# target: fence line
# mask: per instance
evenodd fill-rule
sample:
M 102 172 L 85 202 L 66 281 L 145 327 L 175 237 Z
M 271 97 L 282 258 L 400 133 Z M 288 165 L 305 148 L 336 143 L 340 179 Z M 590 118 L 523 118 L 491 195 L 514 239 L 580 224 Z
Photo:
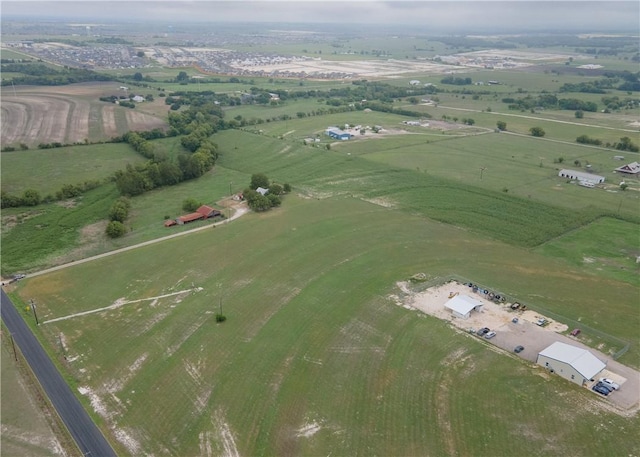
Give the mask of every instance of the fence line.
M 524 305 L 529 309 L 540 313 L 559 322 L 566 324 L 570 327 L 579 328 L 583 333 L 600 338 L 611 344 L 616 349 L 620 347 L 611 357 L 616 360 L 629 350 L 631 343 L 614 336 L 593 328 L 580 322 L 557 313 L 537 304 L 532 304 L 523 301 L 509 294 L 504 293 L 493 288 L 475 282 L 456 274 L 450 274 L 445 276 L 435 277 L 425 281 L 414 283 L 413 290 L 419 293 L 433 287 L 442 285 L 452 281 L 455 281 L 461 284 L 472 284 L 483 290 L 490 290 L 495 294 L 505 298 L 506 302 L 512 303 L 517 302 Z

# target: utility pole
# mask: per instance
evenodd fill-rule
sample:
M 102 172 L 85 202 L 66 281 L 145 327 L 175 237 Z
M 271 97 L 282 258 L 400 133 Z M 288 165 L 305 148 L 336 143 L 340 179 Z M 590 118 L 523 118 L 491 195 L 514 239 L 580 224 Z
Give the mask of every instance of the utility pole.
M 33 299 L 30 299 L 30 304 L 33 311 L 34 317 L 35 317 L 36 325 L 39 325 L 39 323 L 36 311 L 36 305 Z
M 10 338 L 13 350 L 14 357 L 16 362 L 18 361 L 15 345 L 14 340 L 12 334 L 10 334 Z

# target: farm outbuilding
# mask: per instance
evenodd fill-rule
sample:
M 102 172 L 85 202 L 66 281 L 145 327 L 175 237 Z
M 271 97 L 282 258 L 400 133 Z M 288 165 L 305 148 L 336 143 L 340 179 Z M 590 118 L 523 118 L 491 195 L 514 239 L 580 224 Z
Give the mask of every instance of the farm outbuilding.
M 201 213 L 197 212 L 193 213 L 192 213 L 178 217 L 176 221 L 178 225 L 184 225 L 184 224 L 205 218 Z
M 198 220 L 219 216 L 222 214 L 220 211 L 206 205 L 201 205 L 196 211 L 196 212 L 185 215 L 179 217 L 174 221 L 179 225 L 184 225 L 184 224 Z M 169 221 L 165 221 L 165 226 L 168 227 L 174 224 L 169 224 Z
M 447 301 L 444 306 L 452 312 L 453 316 L 460 318 L 465 319 L 469 318 L 471 311 L 480 311 L 483 305 L 481 302 L 471 297 L 464 295 L 457 295 Z
M 574 180 L 587 182 L 595 184 L 599 184 L 605 182 L 605 177 L 589 173 L 573 170 L 565 169 L 559 170 L 558 176 Z
M 196 211 L 196 213 L 198 213 L 202 214 L 204 218 L 209 218 L 221 215 L 220 211 L 206 205 L 201 205 Z
M 326 134 L 332 138 L 336 139 L 345 140 L 349 140 L 353 136 L 351 133 L 345 132 L 339 128 L 333 127 L 334 128 L 329 128 L 326 130 Z
M 583 385 L 596 377 L 607 365 L 599 359 L 588 350 L 560 342 L 555 342 L 539 353 L 537 359 L 537 363 L 564 378 L 579 385 Z

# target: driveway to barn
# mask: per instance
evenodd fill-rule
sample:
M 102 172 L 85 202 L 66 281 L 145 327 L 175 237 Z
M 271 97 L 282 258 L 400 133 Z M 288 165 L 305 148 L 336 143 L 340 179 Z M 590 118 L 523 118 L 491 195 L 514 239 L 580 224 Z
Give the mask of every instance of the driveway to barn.
M 250 211 L 245 201 L 243 203 L 235 207 L 235 211 L 233 215 L 227 219 L 208 225 L 201 226 L 193 229 L 174 234 L 151 240 L 145 242 L 130 246 L 111 251 L 101 254 L 60 265 L 29 274 L 25 277 L 30 278 L 46 274 L 66 268 L 95 260 L 120 253 L 157 243 L 203 230 L 209 229 L 213 227 L 227 223 L 244 215 Z
M 416 309 L 449 322 L 461 330 L 473 333 L 482 327 L 486 327 L 496 332 L 495 336 L 489 340 L 475 335 L 483 343 L 493 345 L 515 355 L 514 348 L 519 345 L 525 348 L 517 356 L 535 364 L 539 352 L 557 341 L 588 350 L 606 364 L 606 368 L 597 376 L 610 378 L 622 386 L 620 390 L 614 392 L 607 397 L 607 401 L 616 406 L 616 410 L 628 414 L 634 413 L 640 406 L 640 372 L 615 361 L 612 357 L 582 343 L 576 338 L 562 334 L 569 327 L 532 310 L 514 312 L 509 308 L 509 303 L 497 304 L 485 298 L 483 294 L 474 293 L 469 287 L 455 282 L 450 282 L 439 286 L 433 287 L 419 293 L 412 293 L 407 283 L 397 283 L 405 297 L 393 296 L 397 304 L 408 309 Z M 483 304 L 481 312 L 473 311 L 467 319 L 454 317 L 450 311 L 443 306 L 450 298 L 457 294 L 470 296 Z M 543 327 L 536 325 L 538 318 L 544 318 L 549 322 Z M 590 389 L 596 382 L 589 382 L 585 387 Z M 557 382 L 568 382 L 557 376 Z M 517 323 L 512 322 L 514 317 L 518 318 Z

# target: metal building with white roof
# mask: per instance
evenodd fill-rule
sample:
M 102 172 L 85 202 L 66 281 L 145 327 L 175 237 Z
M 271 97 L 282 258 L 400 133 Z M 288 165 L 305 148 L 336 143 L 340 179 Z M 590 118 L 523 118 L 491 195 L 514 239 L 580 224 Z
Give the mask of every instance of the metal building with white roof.
M 537 359 L 537 363 L 564 378 L 579 385 L 583 385 L 596 377 L 607 365 L 589 351 L 581 348 L 560 342 L 555 342 L 539 353 Z
M 480 301 L 468 296 L 464 295 L 457 295 L 449 300 L 444 304 L 445 308 L 450 309 L 453 315 L 460 318 L 467 319 L 473 310 L 480 311 L 483 305 Z

